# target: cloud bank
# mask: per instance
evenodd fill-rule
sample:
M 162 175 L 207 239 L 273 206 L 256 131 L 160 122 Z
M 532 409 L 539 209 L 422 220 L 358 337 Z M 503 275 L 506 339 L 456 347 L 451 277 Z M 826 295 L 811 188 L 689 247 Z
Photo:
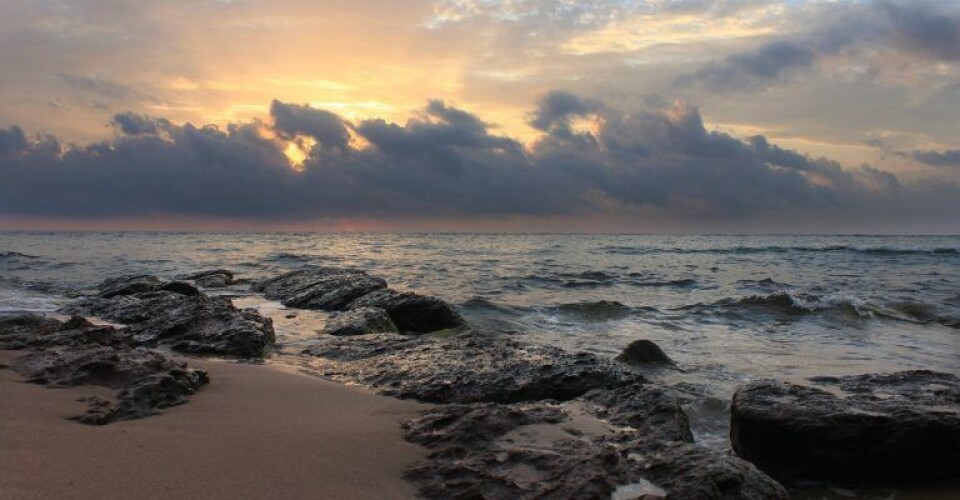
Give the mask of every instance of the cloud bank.
M 707 129 L 697 107 L 683 103 L 654 105 L 640 112 L 621 112 L 602 102 L 555 90 L 543 96 L 529 114 L 529 124 L 543 135 L 530 145 L 493 133 L 494 128 L 474 114 L 434 99 L 404 125 L 376 119 L 351 122 L 331 111 L 273 100 L 270 120 L 231 124 L 224 128 L 179 123 L 132 113 L 117 114 L 112 121 L 117 134 L 112 140 L 83 145 L 66 144 L 51 136 L 30 137 L 17 125 L 0 131 L 0 214 L 69 218 L 129 217 L 158 214 L 262 219 L 371 217 L 382 218 L 586 217 L 608 214 L 626 218 L 667 217 L 681 224 L 686 220 L 742 221 L 757 218 L 790 221 L 828 217 L 868 220 L 890 217 L 950 225 L 960 211 L 960 188 L 954 183 L 904 183 L 891 173 L 867 166 L 849 170 L 829 159 L 815 159 L 771 144 L 763 135 L 742 139 Z M 284 152 L 293 143 L 311 146 L 302 165 L 294 165 Z

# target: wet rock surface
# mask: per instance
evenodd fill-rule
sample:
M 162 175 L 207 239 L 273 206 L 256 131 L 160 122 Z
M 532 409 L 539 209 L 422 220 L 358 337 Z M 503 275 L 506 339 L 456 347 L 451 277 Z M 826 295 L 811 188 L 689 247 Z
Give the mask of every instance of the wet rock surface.
M 350 269 L 328 268 L 310 268 L 291 272 L 254 284 L 253 289 L 262 292 L 267 299 L 279 300 L 287 307 L 333 311 L 340 311 L 348 309 L 376 308 L 383 309 L 401 332 L 425 333 L 464 325 L 464 320 L 449 304 L 439 298 L 388 289 L 386 281 L 381 278 L 368 275 L 365 271 Z
M 329 318 L 324 328 L 323 333 L 339 336 L 351 336 L 375 333 L 398 333 L 398 329 L 384 309 L 370 307 L 363 307 L 341 312 Z
M 682 411 L 676 403 L 657 404 L 672 399 L 662 388 L 638 384 L 611 391 L 599 390 L 565 403 L 543 401 L 508 405 L 487 403 L 445 405 L 403 423 L 407 439 L 432 449 L 427 459 L 409 470 L 405 476 L 419 486 L 419 493 L 426 498 L 548 498 L 552 499 L 611 498 L 612 493 L 643 485 L 645 491 L 662 491 L 670 499 L 785 499 L 788 495 L 780 485 L 748 463 L 738 458 L 692 444 Z M 596 402 L 609 400 L 649 400 L 650 406 L 671 413 L 673 417 L 635 420 L 639 427 L 622 427 L 605 418 L 607 409 Z
M 116 293 L 118 284 L 107 282 L 100 286 L 102 290 L 111 290 L 110 297 L 105 297 L 103 291 L 97 296 L 83 298 L 63 309 L 64 313 L 94 315 L 110 321 L 124 324 L 132 335 L 135 343 L 142 346 L 163 346 L 186 353 L 252 358 L 263 357 L 275 338 L 271 320 L 250 309 L 242 310 L 235 308 L 229 299 L 205 295 L 190 284 L 183 282 L 161 282 L 156 279 L 138 277 L 133 283 L 148 284 L 152 287 L 149 291 L 128 293 L 131 285 L 130 279 L 121 284 L 124 293 Z
M 643 380 L 642 376 L 608 360 L 586 353 L 573 354 L 547 346 L 529 345 L 483 333 L 468 331 L 447 335 L 409 336 L 394 334 L 374 334 L 349 337 L 333 337 L 305 351 L 317 358 L 311 365 L 326 376 L 366 384 L 387 395 L 437 403 L 497 402 L 504 403 L 550 399 L 563 401 L 575 398 L 593 389 L 619 387 Z
M 676 365 L 663 351 L 660 347 L 650 340 L 642 339 L 633 342 L 626 347 L 622 353 L 615 358 L 618 361 L 633 365 L 648 365 L 671 366 Z
M 33 351 L 16 359 L 11 367 L 29 382 L 57 388 L 90 385 L 106 387 L 116 391 L 115 399 L 110 400 L 94 397 L 84 398 L 89 404 L 88 412 L 72 418 L 83 423 L 100 425 L 119 420 L 137 419 L 156 414 L 166 407 L 182 404 L 210 380 L 204 370 L 191 368 L 185 363 L 174 361 L 155 351 L 134 346 L 130 333 L 110 326 L 94 325 L 79 316 L 65 322 L 37 316 L 19 316 L 0 320 L 0 349 L 28 349 Z
M 176 278 L 179 280 L 190 281 L 198 286 L 206 288 L 222 288 L 235 283 L 234 273 L 225 269 L 214 269 L 181 275 Z
M 800 384 L 778 381 L 758 381 L 739 388 L 734 396 L 731 411 L 731 442 L 737 453 L 778 479 L 790 482 L 804 479 L 854 481 L 893 481 L 960 478 L 960 378 L 949 374 L 926 371 L 907 371 L 898 373 L 839 377 L 817 377 Z

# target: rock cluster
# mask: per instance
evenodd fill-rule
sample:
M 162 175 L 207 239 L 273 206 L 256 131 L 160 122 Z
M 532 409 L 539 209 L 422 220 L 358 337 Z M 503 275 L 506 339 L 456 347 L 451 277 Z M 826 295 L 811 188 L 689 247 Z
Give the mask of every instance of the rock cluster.
M 330 268 L 309 268 L 291 272 L 254 284 L 254 290 L 262 292 L 267 299 L 279 300 L 287 307 L 340 312 L 371 308 L 383 310 L 398 331 L 406 333 L 424 333 L 463 326 L 465 322 L 452 306 L 437 297 L 425 296 L 409 292 L 400 292 L 387 288 L 386 280 L 372 276 L 361 270 Z M 338 321 L 338 325 L 352 324 L 344 331 L 372 333 L 391 330 L 381 321 L 366 323 L 362 320 L 376 316 L 370 314 L 345 316 Z
M 12 368 L 25 377 L 26 381 L 53 387 L 69 387 L 81 385 L 95 385 L 116 390 L 115 400 L 108 400 L 95 397 L 85 398 L 90 407 L 87 412 L 72 418 L 87 424 L 103 425 L 112 421 L 136 419 L 155 414 L 164 408 L 183 403 L 209 381 L 206 371 L 188 367 L 186 363 L 176 362 L 159 353 L 140 347 L 135 347 L 136 342 L 130 333 L 110 326 L 94 325 L 79 317 L 74 317 L 66 322 L 34 315 L 9 317 L 0 321 L 0 349 L 29 349 L 33 351 L 14 360 Z
M 177 276 L 177 280 L 191 281 L 196 285 L 205 288 L 222 288 L 237 283 L 235 279 L 234 275 L 231 271 L 223 269 L 215 269 L 186 274 Z
M 883 481 L 960 478 L 960 378 L 954 375 L 925 371 L 907 371 L 888 374 L 812 378 L 801 384 L 778 381 L 758 381 L 739 388 L 734 396 L 731 411 L 731 442 L 737 453 L 778 479 L 790 482 L 800 480 Z
M 139 346 L 163 346 L 185 353 L 251 358 L 263 357 L 275 338 L 271 320 L 251 309 L 239 310 L 226 298 L 206 295 L 190 284 L 181 281 L 163 282 L 153 276 L 126 276 L 103 281 L 98 295 L 83 298 L 64 308 L 63 313 L 94 315 L 113 322 L 124 324 Z

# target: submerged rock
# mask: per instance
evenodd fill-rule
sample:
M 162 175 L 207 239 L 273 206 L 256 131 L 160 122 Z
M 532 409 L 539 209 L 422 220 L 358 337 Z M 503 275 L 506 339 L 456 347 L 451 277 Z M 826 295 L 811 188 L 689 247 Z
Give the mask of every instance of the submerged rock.
M 660 347 L 650 340 L 644 339 L 640 339 L 629 344 L 622 353 L 615 358 L 618 361 L 633 365 L 674 365 L 675 363 L 664 353 Z
M 186 363 L 175 362 L 160 354 L 144 348 L 131 347 L 132 339 L 128 332 L 106 325 L 94 325 L 82 317 L 74 317 L 65 322 L 33 315 L 5 318 L 0 323 L 0 349 L 33 349 L 31 353 L 14 360 L 12 368 L 25 377 L 26 381 L 57 388 L 85 385 L 103 386 L 118 391 L 114 401 L 93 397 L 85 399 L 91 405 L 87 413 L 72 418 L 84 423 L 101 425 L 117 420 L 135 419 L 159 413 L 160 409 L 186 402 L 188 397 L 209 381 L 205 370 L 189 368 Z
M 341 312 L 328 319 L 323 331 L 327 334 L 339 336 L 351 336 L 375 333 L 397 333 L 398 329 L 384 309 L 370 307 L 363 307 Z
M 181 352 L 242 357 L 262 357 L 275 338 L 271 320 L 251 309 L 239 310 L 226 298 L 206 296 L 191 285 L 181 282 L 155 283 L 152 291 L 119 295 L 82 298 L 64 309 L 64 313 L 96 315 L 110 321 L 125 324 L 137 345 L 148 346 L 162 345 Z
M 497 402 L 504 403 L 550 399 L 562 401 L 575 398 L 591 390 L 621 387 L 642 380 L 642 376 L 608 360 L 586 353 L 571 354 L 553 347 L 529 345 L 483 333 L 469 331 L 447 336 L 408 336 L 393 334 L 375 334 L 341 338 L 331 337 L 305 352 L 317 357 L 315 364 L 323 374 L 343 380 L 355 381 L 377 388 L 384 394 L 438 403 Z
M 926 371 L 907 371 L 889 374 L 813 378 L 805 385 L 776 381 L 758 381 L 739 388 L 734 396 L 731 411 L 731 440 L 735 452 L 781 480 L 893 481 L 953 478 L 960 477 L 960 378 L 953 375 Z
M 254 284 L 254 290 L 263 292 L 265 297 L 272 300 L 279 300 L 287 307 L 333 311 L 340 311 L 348 309 L 377 308 L 384 310 L 398 329 L 403 332 L 425 333 L 464 325 L 464 320 L 449 304 L 438 298 L 408 292 L 404 293 L 387 288 L 387 282 L 381 278 L 372 276 L 361 270 L 329 268 L 310 268 L 291 272 Z
M 604 395 L 602 390 L 566 403 L 536 402 L 507 405 L 490 403 L 443 406 L 429 410 L 403 424 L 407 439 L 433 449 L 428 458 L 407 471 L 406 476 L 418 486 L 420 495 L 427 498 L 556 499 L 597 498 L 627 498 L 631 486 L 644 485 L 646 492 L 661 492 L 670 499 L 786 499 L 787 495 L 783 487 L 748 463 L 738 458 L 692 444 L 682 410 L 665 390 L 656 387 L 639 384 L 615 390 L 616 395 Z M 623 417 L 634 422 L 637 427 L 621 427 L 605 419 L 604 407 L 596 402 L 609 400 L 647 401 L 647 406 L 673 413 L 673 417 L 652 419 Z

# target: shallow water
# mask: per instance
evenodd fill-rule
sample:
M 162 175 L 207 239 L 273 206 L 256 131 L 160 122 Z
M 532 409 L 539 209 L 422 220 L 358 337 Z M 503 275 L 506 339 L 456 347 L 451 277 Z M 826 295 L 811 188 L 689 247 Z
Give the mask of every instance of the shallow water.
M 530 340 L 613 357 L 631 341 L 644 337 L 657 342 L 683 369 L 654 371 L 650 375 L 698 396 L 688 408 L 699 440 L 709 445 L 725 447 L 729 399 L 737 384 L 762 377 L 792 378 L 924 368 L 959 373 L 960 362 L 960 237 L 798 236 L 701 236 L 453 234 L 84 233 L 0 232 L 0 313 L 53 310 L 106 277 L 129 273 L 149 273 L 167 277 L 194 270 L 227 267 L 243 278 L 258 279 L 309 265 L 356 267 L 384 277 L 396 288 L 436 294 L 458 305 L 473 324 Z M 291 311 L 250 293 L 244 286 L 222 292 L 235 295 L 240 305 L 258 307 L 275 320 L 283 352 L 296 352 L 323 326 L 324 313 Z

